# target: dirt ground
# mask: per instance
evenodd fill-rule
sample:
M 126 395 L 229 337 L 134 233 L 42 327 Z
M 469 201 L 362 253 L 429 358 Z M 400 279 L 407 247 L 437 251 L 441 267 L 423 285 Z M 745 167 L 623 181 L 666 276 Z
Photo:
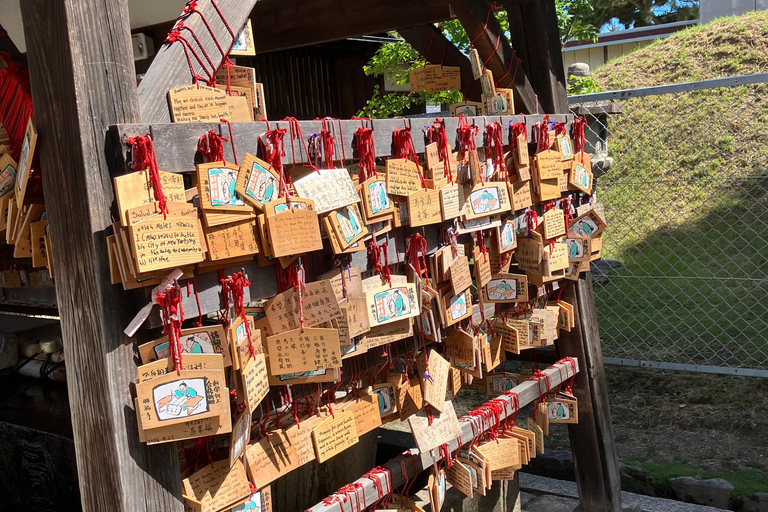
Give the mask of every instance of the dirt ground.
M 681 463 L 711 473 L 728 472 L 745 468 L 768 468 L 768 379 L 677 372 L 616 366 L 606 366 L 606 373 L 612 419 L 620 460 L 631 462 Z M 453 400 L 459 417 L 490 398 L 485 394 L 463 389 Z M 562 450 L 570 449 L 567 427 L 563 425 L 552 425 L 546 444 L 547 449 Z M 408 430 L 408 423 L 392 422 L 386 428 Z M 521 418 L 526 416 L 529 407 L 521 413 Z

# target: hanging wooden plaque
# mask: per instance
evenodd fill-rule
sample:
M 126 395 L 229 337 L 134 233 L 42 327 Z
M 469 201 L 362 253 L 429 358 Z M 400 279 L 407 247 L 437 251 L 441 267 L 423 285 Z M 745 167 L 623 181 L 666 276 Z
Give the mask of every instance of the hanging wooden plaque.
M 226 93 L 211 87 L 200 85 L 189 85 L 175 88 L 167 92 L 171 109 L 171 120 L 176 123 L 219 123 L 222 119 L 229 120 L 229 106 Z
M 165 220 L 161 218 L 148 220 L 134 225 L 130 227 L 131 250 L 135 258 L 136 269 L 140 273 L 163 269 L 179 267 L 200 262 L 204 259 L 200 236 L 201 234 L 199 222 L 196 218 L 168 216 Z
M 28 121 L 22 145 L 18 163 L 15 187 L 16 206 L 20 209 L 24 201 L 32 164 L 36 147 L 37 137 L 37 133 L 31 116 Z
M 593 174 L 589 166 L 588 157 L 586 164 L 580 161 L 578 156 L 572 160 L 570 172 L 568 176 L 568 183 L 577 189 L 587 194 L 592 194 L 593 182 Z
M 357 204 L 352 204 L 342 208 L 337 211 L 332 211 L 327 217 L 337 241 L 342 249 L 346 249 L 354 243 L 360 240 L 369 234 L 369 230 L 363 223 L 362 218 Z
M 459 103 L 451 104 L 449 107 L 451 116 L 456 117 L 463 115 L 468 117 L 485 115 L 484 104 L 481 102 L 465 101 Z
M 335 169 L 324 169 L 317 171 L 312 170 L 309 174 L 297 180 L 293 184 L 299 196 L 313 200 L 319 214 L 342 208 L 360 201 L 357 191 L 346 168 L 339 168 Z
M 467 195 L 463 212 L 465 220 L 471 220 L 492 215 L 497 215 L 511 210 L 511 205 L 508 194 L 506 183 L 498 182 L 487 182 L 483 185 L 476 185 Z
M 435 65 L 428 64 L 409 71 L 409 75 L 411 88 L 411 92 L 417 92 L 421 91 L 430 92 L 435 92 L 457 90 L 461 90 L 461 68 L 458 67 Z
M 420 171 L 416 163 L 408 159 L 390 159 L 386 160 L 386 184 L 387 192 L 392 195 L 403 196 L 407 196 L 412 193 L 421 191 L 423 189 Z
M 200 200 L 200 209 L 205 210 L 215 210 L 239 212 L 252 212 L 254 207 L 245 204 L 242 198 L 235 190 L 240 168 L 230 163 L 220 162 L 201 164 L 197 166 L 197 183 Z
M 482 289 L 483 302 L 496 303 L 516 303 L 528 301 L 527 284 L 527 279 L 525 275 L 513 274 L 502 274 L 492 278 Z
M 420 315 L 420 305 L 417 300 L 416 286 L 412 283 L 405 283 L 400 285 L 386 286 L 380 288 L 366 293 L 366 305 L 369 321 L 369 325 L 373 327 L 414 317 Z
M 441 201 L 441 194 L 440 190 L 425 189 L 410 194 L 407 199 L 408 208 L 411 213 L 409 222 L 411 227 L 415 227 L 433 224 L 438 224 L 442 222 Z
M 231 65 L 229 66 L 223 66 L 216 72 L 216 84 L 225 85 L 229 84 L 233 86 L 246 88 L 250 91 L 247 97 L 252 97 L 253 113 L 254 120 L 260 120 L 267 119 L 267 113 L 263 85 L 256 82 L 255 73 L 255 69 L 250 67 Z
M 388 194 L 386 184 L 386 176 L 381 174 L 377 177 L 370 178 L 361 185 L 361 192 L 364 204 L 366 218 L 371 219 L 392 214 L 395 207 Z
M 307 283 L 302 294 L 304 324 L 309 327 L 339 318 L 341 314 L 337 299 L 330 281 L 325 280 Z M 299 297 L 295 290 L 292 288 L 279 294 L 268 301 L 265 307 L 265 312 L 271 331 L 276 334 L 295 329 L 300 328 L 300 306 Z
M 228 460 L 221 460 L 204 466 L 182 482 L 185 495 L 193 497 L 203 505 L 203 510 L 218 511 L 226 509 L 250 496 L 250 488 L 243 463 L 237 462 L 231 466 Z
M 116 177 L 113 179 L 118 210 L 121 215 L 121 224 L 127 227 L 143 219 L 141 215 L 128 215 L 128 211 L 138 207 L 145 206 L 152 207 L 156 201 L 154 190 L 149 181 L 148 171 L 144 170 Z M 159 171 L 159 175 L 161 186 L 169 204 L 174 203 L 186 203 L 186 197 L 182 174 Z
M 253 32 L 251 19 L 248 19 L 242 29 L 238 34 L 228 55 L 237 56 L 255 56 L 256 54 L 255 46 L 253 36 Z
M 341 366 L 341 357 L 338 331 L 334 329 L 326 329 L 306 328 L 303 333 L 298 329 L 267 337 L 267 349 L 269 353 L 269 367 L 271 375 L 280 375 L 324 369 L 336 368 Z
M 329 417 L 312 430 L 312 438 L 315 450 L 317 460 L 321 463 L 340 453 L 348 448 L 357 444 L 358 440 L 355 417 L 352 412 L 342 412 L 334 414 L 334 417 Z
M 223 371 L 209 370 L 202 371 L 194 370 L 183 370 L 178 373 L 167 374 L 136 385 L 136 393 L 141 408 L 136 413 L 141 415 L 141 421 L 145 430 L 168 425 L 180 424 L 191 419 L 207 418 L 215 416 L 229 416 L 229 396 Z
M 4 199 L 9 196 L 14 192 L 14 185 L 16 181 L 16 177 L 18 166 L 17 162 L 12 159 L 10 155 L 6 153 L 0 157 L 0 199 Z
M 320 230 L 318 215 L 314 208 L 315 203 L 311 202 L 311 208 L 300 208 L 296 201 L 291 202 L 291 209 L 282 201 L 273 201 L 275 215 L 270 215 L 268 210 L 266 221 L 274 257 L 282 257 L 302 254 L 322 249 L 323 245 Z M 301 199 L 306 205 L 310 200 Z
M 280 182 L 280 175 L 269 164 L 258 158 L 246 152 L 238 173 L 235 187 L 235 191 L 243 200 L 259 210 L 263 210 L 264 205 L 277 199 L 279 194 Z
M 408 420 L 418 448 L 423 453 L 438 447 L 443 444 L 451 441 L 462 435 L 462 432 L 452 402 L 446 401 L 444 405 L 444 409 L 439 415 L 435 413 L 431 426 L 427 412 L 423 410 L 412 416 Z

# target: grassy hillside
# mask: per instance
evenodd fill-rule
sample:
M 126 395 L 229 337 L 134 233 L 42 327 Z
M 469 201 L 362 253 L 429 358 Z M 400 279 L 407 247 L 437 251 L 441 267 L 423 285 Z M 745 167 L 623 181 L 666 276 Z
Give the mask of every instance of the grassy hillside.
M 708 24 L 696 26 L 676 33 L 668 38 L 658 40 L 625 56 L 615 59 L 598 69 L 593 76 L 603 90 L 611 90 L 644 87 L 693 81 L 764 72 L 768 71 L 768 10 L 737 17 L 724 18 Z
M 637 98 L 621 102 L 625 112 L 608 119 L 608 148 L 616 163 L 608 175 L 598 179 L 598 199 L 605 203 L 609 229 L 602 254 L 627 265 L 616 278 L 596 290 L 605 353 L 609 356 L 682 363 L 768 368 L 768 308 L 764 299 L 768 280 L 768 122 L 768 85 L 757 85 Z M 768 71 L 768 11 L 726 19 L 682 31 L 606 64 L 593 74 L 603 90 L 642 87 L 764 72 Z

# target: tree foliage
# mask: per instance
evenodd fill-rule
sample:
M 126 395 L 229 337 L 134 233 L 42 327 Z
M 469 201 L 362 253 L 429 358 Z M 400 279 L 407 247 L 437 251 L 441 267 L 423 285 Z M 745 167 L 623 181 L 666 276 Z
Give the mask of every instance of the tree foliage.
M 562 47 L 568 41 L 572 39 L 580 41 L 589 41 L 596 42 L 598 34 L 598 28 L 589 21 L 593 16 L 594 12 L 590 0 L 556 0 L 556 5 L 558 21 L 558 25 Z
M 615 19 L 625 28 L 640 27 L 644 26 L 697 19 L 699 14 L 699 0 L 592 0 L 593 11 L 584 19 L 598 27 L 602 27 Z

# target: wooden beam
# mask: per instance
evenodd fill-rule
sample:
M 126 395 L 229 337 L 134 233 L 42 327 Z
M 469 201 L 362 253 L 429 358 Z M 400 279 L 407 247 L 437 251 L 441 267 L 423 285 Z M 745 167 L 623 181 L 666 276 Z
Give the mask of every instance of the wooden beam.
M 510 32 L 513 44 L 523 60 L 527 62 L 528 75 L 545 113 L 560 113 L 568 111 L 568 101 L 556 9 L 555 0 L 537 0 L 521 4 L 515 0 L 503 0 L 499 2 L 506 7 L 510 23 Z
M 581 369 L 573 384 L 573 390 L 579 402 L 579 424 L 568 425 L 571 446 L 575 463 L 575 473 L 580 497 L 581 509 L 597 512 L 621 512 L 621 485 L 617 454 L 611 420 L 591 275 L 588 271 L 582 274 L 574 286 L 565 290 L 563 300 L 576 306 L 576 327 L 570 332 L 561 332 L 561 336 L 556 344 L 559 357 L 574 357 L 579 360 Z
M 462 92 L 466 92 L 467 99 L 480 102 L 482 93 L 479 81 L 473 78 L 469 59 L 452 43 L 443 35 L 442 31 L 432 24 L 428 24 L 399 30 L 399 34 L 431 64 L 443 64 L 447 66 L 456 66 L 461 68 Z
M 394 490 L 386 488 L 390 482 L 395 489 L 439 461 L 440 457 L 435 449 L 424 454 L 415 448 L 411 449 L 384 464 L 390 471 L 390 477 L 382 480 L 385 494 Z M 581 361 L 575 359 L 573 364 L 556 364 L 542 371 L 548 378 L 537 381 L 528 380 L 509 391 L 517 395 L 519 408 L 524 407 L 571 377 L 579 374 Z M 462 430 L 461 439 L 467 442 L 489 429 L 496 424 L 477 417 L 472 420 L 466 416 L 458 420 Z M 356 495 L 364 502 L 366 507 L 379 500 L 379 495 L 372 480 L 367 478 L 360 478 L 353 484 L 360 484 L 365 491 Z M 334 500 L 329 504 L 319 503 L 312 507 L 308 512 L 344 512 L 340 500 Z M 507 416 L 517 411 L 508 395 L 501 395 L 493 400 L 504 400 L 507 404 L 502 411 L 499 421 L 505 420 Z M 453 452 L 459 448 L 458 439 L 453 439 L 448 443 L 448 451 Z M 402 474 L 405 467 L 406 475 Z M 401 461 L 407 462 L 401 465 Z
M 494 16 L 488 16 L 489 4 L 486 0 L 456 0 L 450 4 L 471 40 L 477 37 L 475 45 L 483 61 L 487 61 L 486 67 L 492 71 L 495 80 L 499 81 L 497 87 L 514 89 L 515 105 L 517 111 L 527 114 L 539 113 L 541 110 L 532 86 L 527 76 L 519 66 L 518 58 L 504 35 L 498 22 Z M 486 18 L 488 22 L 486 27 Z
M 260 0 L 254 7 L 251 17 L 253 21 L 255 45 L 258 53 L 263 53 L 322 43 L 363 35 L 372 34 L 443 21 L 451 18 L 449 3 L 444 0 L 391 0 L 384 2 L 373 0 L 314 0 L 310 2 L 303 0 Z
M 193 83 L 188 61 L 181 41 L 173 44 L 166 43 L 161 46 L 138 88 L 140 116 L 142 122 L 170 122 L 170 115 L 167 97 L 167 92 L 172 88 Z M 218 0 L 216 4 L 229 25 L 236 35 L 244 25 L 257 0 Z M 200 15 L 194 14 L 184 20 L 184 24 L 196 34 L 216 68 L 220 66 L 223 58 Z M 225 53 L 230 47 L 233 39 L 224 23 L 211 2 L 200 2 L 199 7 Z M 194 45 L 195 50 L 205 62 L 205 58 L 186 29 L 181 34 Z M 191 60 L 198 74 L 208 76 L 192 55 Z M 254 25 L 254 32 L 258 34 L 262 24 Z
M 136 376 L 133 342 L 121 333 L 136 310 L 130 295 L 110 284 L 105 235 L 111 223 L 110 208 L 114 199 L 106 158 L 106 130 L 111 124 L 137 121 L 138 112 L 127 3 L 121 0 L 25 0 L 21 5 L 27 45 L 41 168 L 55 265 L 57 301 L 60 315 L 82 506 L 85 512 L 182 510 L 177 452 L 173 444 L 148 447 L 139 441 L 131 388 Z

